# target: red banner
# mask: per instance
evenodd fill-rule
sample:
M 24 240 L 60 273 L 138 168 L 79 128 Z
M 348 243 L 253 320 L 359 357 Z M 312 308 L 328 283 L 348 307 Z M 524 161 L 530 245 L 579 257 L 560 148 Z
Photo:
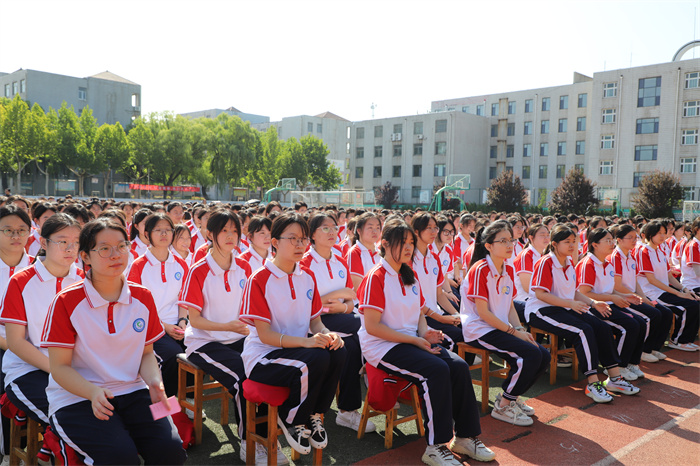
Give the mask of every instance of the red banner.
M 201 188 L 193 186 L 168 186 L 152 185 L 134 184 L 130 184 L 130 189 L 135 190 L 161 191 L 166 191 L 189 192 L 199 192 Z

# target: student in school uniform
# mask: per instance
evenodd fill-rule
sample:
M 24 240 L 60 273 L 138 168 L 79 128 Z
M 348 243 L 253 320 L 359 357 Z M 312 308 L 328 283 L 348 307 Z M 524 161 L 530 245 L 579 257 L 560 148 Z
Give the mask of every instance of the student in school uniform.
M 672 323 L 672 311 L 667 307 L 658 303 L 654 304 L 645 295 L 637 280 L 637 265 L 632 253 L 636 240 L 636 229 L 631 225 L 625 224 L 612 227 L 612 232 L 616 240 L 615 248 L 608 258 L 614 270 L 614 288 L 616 292 L 624 296 L 630 303 L 628 311 L 644 320 L 645 328 L 645 340 L 641 360 L 645 362 L 657 362 L 667 357 L 660 350 L 663 346 L 668 336 Z
M 417 237 L 409 225 L 399 218 L 387 222 L 382 233 L 380 250 L 383 258 L 368 273 L 363 280 L 358 295 L 360 303 L 359 311 L 362 316 L 362 326 L 359 333 L 363 354 L 368 363 L 388 373 L 396 375 L 415 384 L 422 399 L 427 446 L 421 461 L 431 465 L 455 465 L 462 464 L 453 453 L 464 454 L 481 461 L 492 461 L 496 455 L 477 438 L 481 434 L 480 419 L 467 363 L 456 355 L 438 344 L 442 339 L 441 332 L 428 327 L 421 309 L 425 304 L 418 281 L 411 267 Z
M 41 244 L 40 240 L 41 236 L 41 229 L 46 220 L 58 212 L 58 207 L 54 204 L 46 202 L 36 202 L 32 208 L 32 213 L 34 220 L 33 222 L 36 226 L 28 240 L 25 247 L 28 254 L 31 256 L 35 257 L 41 248 Z
M 681 258 L 681 265 L 680 269 L 682 274 L 681 283 L 684 287 L 692 291 L 697 294 L 700 294 L 700 216 L 694 220 L 691 228 L 692 238 L 685 246 Z
M 454 295 L 454 290 L 458 290 L 459 288 L 454 276 L 454 255 L 452 245 L 452 241 L 455 234 L 455 228 L 446 216 L 438 215 L 436 219 L 438 229 L 438 234 L 433 244 L 433 250 L 438 256 L 441 266 L 443 274 L 447 283 L 445 287 L 446 290 L 452 290 Z
M 181 439 L 170 417 L 153 420 L 149 404 L 160 402 L 167 403 L 159 369 L 151 345 L 164 334 L 151 293 L 142 286 L 127 282 L 123 275 L 130 247 L 125 229 L 115 221 L 100 218 L 90 222 L 81 230 L 79 251 L 83 261 L 89 269 L 85 279 L 59 293 L 50 306 L 42 334 L 41 347 L 48 348 L 50 371 L 47 393 L 52 431 L 84 458 L 85 464 L 141 464 L 140 455 L 146 464 L 183 464 L 186 458 Z
M 540 223 L 536 223 L 529 227 L 526 234 L 528 242 L 524 250 L 519 253 L 513 264 L 515 275 L 515 289 L 514 304 L 521 323 L 526 323 L 525 312 L 525 304 L 529 296 L 530 285 L 535 263 L 541 258 L 542 254 L 549 242 L 550 235 L 547 227 Z
M 510 224 L 504 221 L 497 221 L 480 231 L 477 236 L 475 250 L 469 270 L 468 278 L 462 288 L 462 308 L 464 340 L 471 346 L 488 350 L 497 354 L 509 363 L 510 370 L 502 386 L 503 391 L 496 398 L 491 415 L 496 419 L 524 427 L 534 423 L 531 417 L 536 411 L 519 398 L 535 383 L 551 362 L 549 352 L 535 341 L 522 325 L 513 305 L 514 285 L 514 271 L 507 261 L 512 257 L 513 244 L 519 241 L 513 238 Z
M 1 305 L 0 321 L 5 327 L 9 350 L 4 354 L 2 367 L 4 378 L 5 389 L 11 402 L 37 422 L 48 426 L 48 409 L 49 405 L 46 393 L 49 371 L 48 352 L 40 347 L 42 330 L 50 304 L 57 293 L 83 278 L 83 272 L 77 268 L 75 263 L 78 253 L 78 240 L 80 229 L 77 221 L 65 214 L 56 214 L 42 224 L 40 244 L 43 257 L 37 257 L 32 265 L 17 273 L 11 278 Z
M 336 424 L 358 431 L 361 417 L 358 411 L 362 404 L 360 372 L 363 363 L 358 334 L 360 323 L 359 315 L 355 313 L 354 301 L 356 297 L 347 263 L 333 252 L 338 228 L 334 216 L 328 213 L 319 213 L 312 216 L 309 221 L 309 230 L 310 246 L 300 263 L 303 268 L 312 272 L 315 278 L 323 308 L 321 319 L 326 328 L 342 336 L 347 353 L 346 361 L 339 379 L 338 412 L 336 419 Z M 376 429 L 374 424 L 368 421 L 366 432 L 372 432 Z
M 183 222 L 184 212 L 184 208 L 180 202 L 174 201 L 176 202 L 170 202 L 166 207 L 166 211 L 167 215 L 172 221 L 173 225 L 177 225 Z
M 620 360 L 614 344 L 613 335 L 609 326 L 590 312 L 590 307 L 604 309 L 608 306 L 603 302 L 588 298 L 576 290 L 576 276 L 571 256 L 576 254 L 576 233 L 562 223 L 553 227 L 550 233 L 550 243 L 545 250 L 543 256 L 535 265 L 530 286 L 530 297 L 526 302 L 525 315 L 530 326 L 541 329 L 572 341 L 584 374 L 588 379 L 588 384 L 584 392 L 597 403 L 605 403 L 613 400 L 606 390 L 627 395 L 637 394 L 639 390 L 621 376 L 619 369 Z M 597 370 L 599 362 L 607 369 L 609 377 L 604 383 L 599 380 Z
M 345 239 L 338 244 L 339 248 L 342 253 L 342 257 L 347 263 L 348 259 L 348 253 L 350 249 L 356 241 L 355 232 L 355 228 L 357 220 L 357 217 L 352 217 L 347 221 L 346 230 L 346 234 Z
M 253 272 L 264 266 L 265 262 L 272 259 L 270 231 L 272 222 L 268 217 L 255 216 L 249 221 L 248 228 L 248 233 L 249 249 L 245 252 L 241 253 L 238 257 L 249 263 L 250 267 Z
M 627 297 L 615 292 L 614 268 L 607 258 L 614 249 L 614 241 L 612 235 L 606 228 L 596 228 L 588 232 L 587 238 L 588 252 L 576 266 L 577 290 L 586 297 L 607 303 L 607 307 L 594 308 L 589 311 L 610 325 L 617 338 L 617 349 L 620 360 L 620 373 L 626 380 L 632 381 L 645 376 L 639 367 L 646 331 L 646 322 L 640 317 L 627 310 L 632 304 Z
M 476 218 L 470 214 L 463 214 L 459 219 L 459 232 L 454 239 L 453 246 L 453 252 L 455 264 L 455 275 L 459 277 L 457 281 L 461 283 L 462 278 L 466 275 L 466 266 L 469 265 L 464 263 L 464 256 L 467 250 L 474 240 L 471 235 L 474 231 L 476 227 Z
M 198 226 L 195 226 L 191 231 L 191 235 L 192 239 L 190 249 L 191 253 L 196 253 L 201 246 L 207 244 L 208 238 L 206 227 L 210 214 L 210 210 L 202 208 L 197 210 L 195 216 L 196 217 Z M 198 260 L 196 257 L 195 262 Z
M 698 333 L 698 327 L 700 319 L 698 297 L 695 293 L 684 286 L 672 275 L 665 255 L 659 250 L 659 246 L 665 239 L 665 229 L 659 221 L 652 221 L 644 225 L 641 233 L 644 240 L 643 244 L 637 248 L 636 257 L 639 283 L 646 296 L 652 301 L 656 301 L 670 308 L 677 318 L 673 333 L 668 344 L 670 348 L 678 349 L 684 351 L 698 351 L 700 348 L 693 342 Z
M 170 216 L 160 213 L 149 215 L 144 223 L 144 234 L 150 245 L 146 252 L 133 262 L 127 279 L 154 291 L 153 296 L 161 323 L 165 331 L 165 335 L 153 344 L 153 350 L 160 367 L 167 397 L 177 395 L 178 385 L 178 373 L 177 354 L 184 352 L 184 336 L 187 323 L 187 309 L 178 305 L 179 294 L 188 271 L 187 263 L 177 255 L 170 252 L 172 242 L 174 226 Z
M 145 253 L 148 248 L 149 244 L 144 232 L 145 221 L 148 216 L 152 214 L 152 211 L 145 209 L 141 209 L 134 214 L 133 221 L 131 228 L 130 238 L 131 242 L 131 248 L 137 258 Z
M 171 250 L 178 254 L 186 263 L 190 267 L 193 263 L 194 254 L 191 253 L 189 249 L 191 244 L 191 234 L 189 228 L 183 224 L 175 225 L 173 235 L 173 242 L 171 246 Z
M 242 356 L 247 377 L 259 383 L 290 388 L 290 395 L 278 410 L 278 423 L 291 447 L 303 454 L 309 453 L 312 447 L 319 449 L 327 447 L 328 439 L 321 415 L 330 409 L 346 357 L 343 338 L 326 328 L 321 319 L 323 305 L 313 273 L 303 269 L 298 263 L 302 259 L 309 240 L 309 228 L 303 217 L 293 212 L 276 216 L 272 224 L 271 241 L 275 257 L 252 275 L 246 284 L 241 309 L 240 320 L 249 325 L 250 333 L 246 340 Z
M 513 247 L 513 254 L 508 263 L 512 266 L 519 253 L 523 251 L 525 247 L 524 242 L 521 242 L 526 229 L 526 225 L 524 219 L 519 215 L 511 215 L 507 220 L 511 227 L 513 231 L 513 235 L 515 240 Z
M 355 231 L 357 236 L 356 241 L 349 250 L 346 257 L 355 291 L 357 290 L 362 279 L 366 274 L 380 259 L 377 254 L 376 245 L 381 236 L 382 227 L 380 219 L 374 214 L 370 212 L 366 212 L 358 217 L 355 226 Z

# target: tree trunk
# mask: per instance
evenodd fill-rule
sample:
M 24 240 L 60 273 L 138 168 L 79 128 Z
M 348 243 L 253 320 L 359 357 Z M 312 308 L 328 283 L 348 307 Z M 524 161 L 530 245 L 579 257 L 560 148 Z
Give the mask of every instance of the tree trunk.
M 17 187 L 16 186 L 17 194 L 22 194 L 21 185 L 21 169 L 19 169 L 19 162 L 18 164 L 18 169 L 16 177 Z
M 79 194 L 78 192 L 79 197 L 84 197 L 84 175 L 77 175 L 78 176 L 79 190 Z

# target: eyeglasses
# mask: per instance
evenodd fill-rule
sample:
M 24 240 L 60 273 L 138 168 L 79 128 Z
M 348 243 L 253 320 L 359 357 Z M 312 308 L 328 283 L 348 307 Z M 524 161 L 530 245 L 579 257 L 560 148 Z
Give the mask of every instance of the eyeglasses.
M 5 228 L 7 229 L 0 230 L 1 231 L 8 237 L 25 237 L 29 235 L 30 231 L 27 229 L 15 229 Z
M 430 227 L 426 228 L 426 231 L 434 232 L 438 232 L 439 230 L 439 228 L 437 227 Z
M 96 251 L 100 257 L 105 258 L 111 257 L 116 248 L 117 253 L 123 255 L 129 253 L 131 248 L 131 242 L 125 241 L 115 246 L 104 245 L 90 251 Z
M 623 237 L 622 240 L 625 240 L 630 241 L 635 240 L 636 242 L 637 236 L 635 235 L 631 235 L 629 236 Z
M 326 226 L 322 227 L 319 227 L 318 229 L 325 234 L 336 233 L 340 230 L 339 229 L 337 226 L 330 227 L 332 226 Z
M 309 242 L 309 238 L 303 237 L 305 238 L 291 237 L 281 237 L 278 239 L 282 240 L 285 239 L 289 241 L 291 245 L 296 246 L 304 246 L 308 244 Z
M 47 241 L 57 245 L 60 251 L 65 252 L 71 249 L 78 249 L 79 245 L 79 242 L 56 241 L 47 238 Z
M 169 234 L 173 234 L 174 230 L 172 229 L 155 229 L 151 231 L 154 234 L 164 236 Z
M 496 241 L 495 241 L 491 244 L 500 244 L 504 246 L 513 245 L 517 242 L 518 242 L 518 239 L 509 239 L 503 238 L 503 239 Z
M 453 236 L 455 235 L 455 231 L 453 230 L 447 229 L 443 229 L 443 231 L 441 233 L 448 236 Z

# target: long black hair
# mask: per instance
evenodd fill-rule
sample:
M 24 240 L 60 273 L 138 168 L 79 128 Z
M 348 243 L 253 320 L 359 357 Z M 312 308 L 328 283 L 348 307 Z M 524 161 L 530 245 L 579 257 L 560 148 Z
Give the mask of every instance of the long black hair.
M 574 231 L 567 226 L 563 224 L 556 224 L 552 229 L 550 233 L 550 242 L 545 249 L 543 255 L 547 254 L 553 250 L 553 244 L 558 243 L 572 237 L 576 238 Z
M 474 249 L 469 266 L 469 268 L 479 261 L 485 258 L 489 253 L 485 245 L 488 244 L 493 244 L 497 235 L 503 231 L 509 231 L 512 237 L 512 228 L 509 222 L 504 220 L 500 220 L 494 222 L 487 226 L 479 230 L 476 236 Z
M 404 239 L 407 232 L 411 235 L 415 246 L 417 242 L 417 238 L 413 229 L 402 219 L 397 218 L 389 220 L 385 223 L 381 237 L 382 243 L 380 247 L 380 255 L 386 258 L 387 251 L 394 259 L 394 253 L 396 250 L 400 251 L 404 244 Z M 416 281 L 415 275 L 410 265 L 401 262 L 399 273 L 404 285 L 413 285 Z M 384 246 L 383 241 L 388 242 L 388 251 Z M 413 259 L 413 253 L 411 259 Z

